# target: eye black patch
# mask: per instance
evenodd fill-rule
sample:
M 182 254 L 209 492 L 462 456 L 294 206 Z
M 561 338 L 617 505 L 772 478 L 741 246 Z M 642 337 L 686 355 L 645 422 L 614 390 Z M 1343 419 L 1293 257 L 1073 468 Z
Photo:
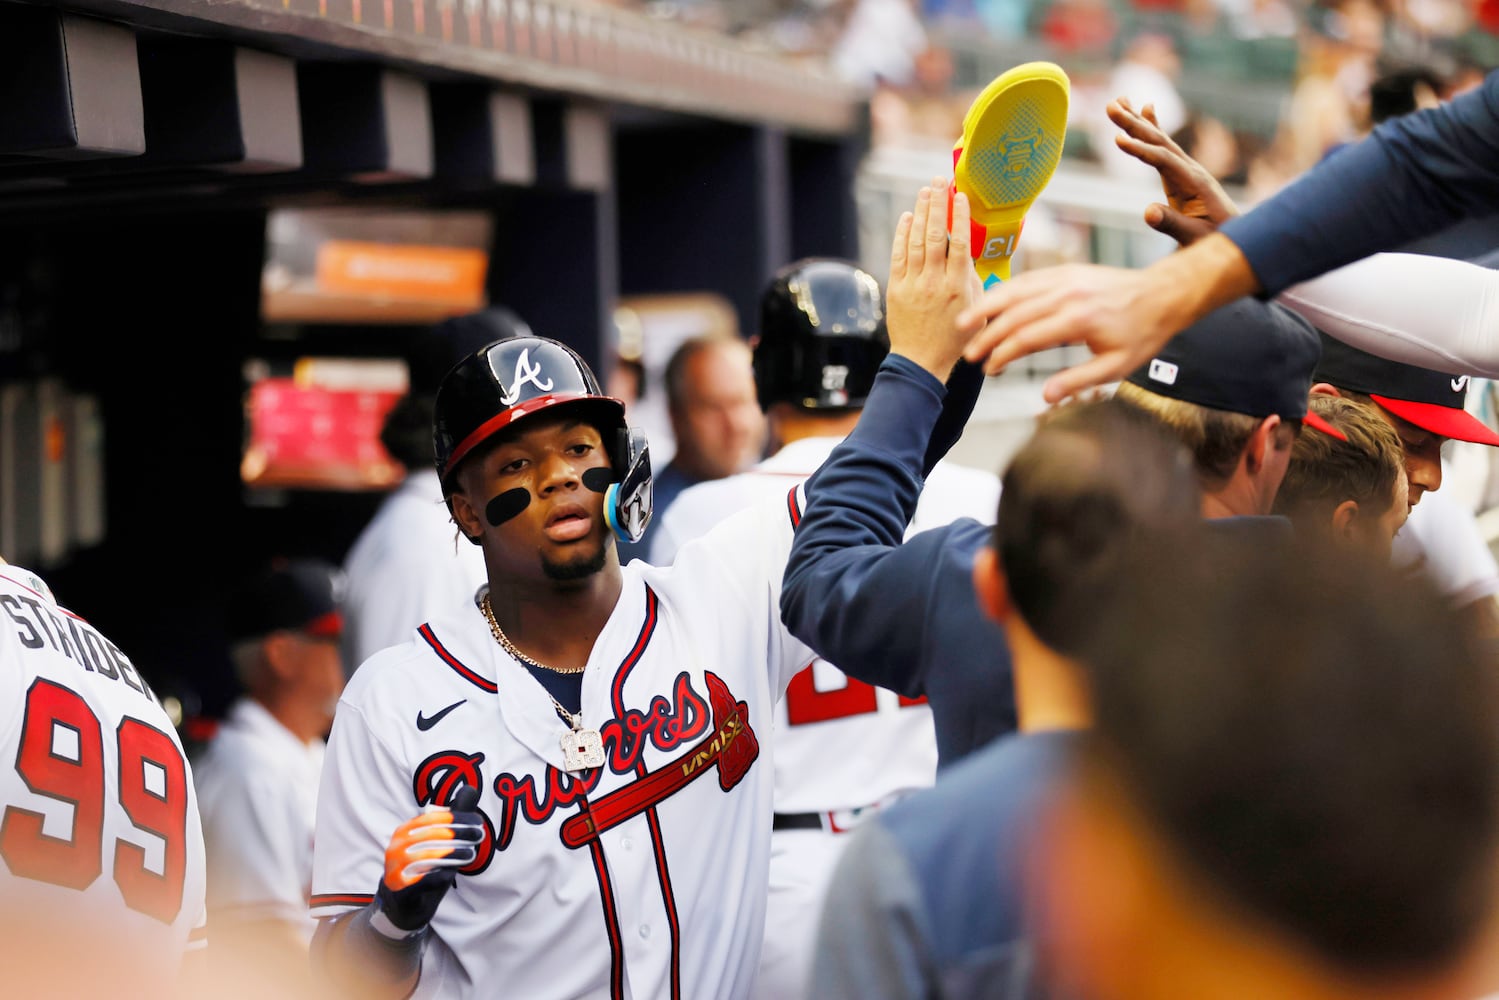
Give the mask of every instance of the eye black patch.
M 608 486 L 615 481 L 613 471 L 608 468 L 590 468 L 582 473 L 581 480 L 584 486 L 594 492 L 601 493 L 607 492 Z
M 491 499 L 485 509 L 485 515 L 491 526 L 498 527 L 519 514 L 527 508 L 531 502 L 531 493 L 526 488 L 518 487 L 506 491 Z

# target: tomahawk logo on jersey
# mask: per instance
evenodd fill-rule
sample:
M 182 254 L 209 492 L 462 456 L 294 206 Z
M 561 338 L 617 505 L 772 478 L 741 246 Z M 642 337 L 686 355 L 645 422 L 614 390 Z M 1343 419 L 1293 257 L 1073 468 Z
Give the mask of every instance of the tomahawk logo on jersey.
M 204 920 L 204 847 L 191 774 L 172 724 L 127 657 L 87 622 L 58 605 L 35 577 L 15 567 L 0 565 L 0 759 L 8 764 L 0 770 L 0 906 L 11 916 L 32 911 L 55 918 L 76 915 L 79 928 L 108 926 L 113 937 L 149 957 L 160 986 L 169 988 L 190 938 L 200 938 Z
M 558 738 L 567 731 L 541 685 L 497 644 L 481 611 L 470 602 L 423 625 L 409 644 L 379 653 L 358 670 L 344 695 L 330 741 L 319 810 L 312 903 L 316 915 L 326 918 L 366 904 L 381 878 L 386 840 L 420 806 L 445 802 L 460 783 L 478 788 L 485 831 L 478 854 L 437 909 L 416 996 L 483 995 L 499 983 L 514 996 L 743 997 L 749 990 L 760 948 L 766 890 L 772 777 L 764 744 L 774 702 L 812 653 L 785 633 L 779 621 L 779 586 L 800 500 L 784 494 L 721 525 L 663 570 L 635 563 L 623 569 L 623 591 L 595 643 L 582 679 L 582 720 L 602 735 L 604 765 L 568 773 Z

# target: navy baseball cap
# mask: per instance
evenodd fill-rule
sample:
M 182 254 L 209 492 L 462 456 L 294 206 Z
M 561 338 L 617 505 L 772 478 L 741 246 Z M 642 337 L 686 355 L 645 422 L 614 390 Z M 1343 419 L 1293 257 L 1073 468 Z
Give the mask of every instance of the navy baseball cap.
M 1298 421 L 1339 438 L 1347 438 L 1307 408 L 1308 397 L 1320 351 L 1317 333 L 1306 321 L 1278 305 L 1246 297 L 1213 312 L 1173 337 L 1150 362 L 1133 373 L 1126 380 L 1152 393 L 1209 408 L 1261 418 L 1273 415 Z
M 439 323 L 413 341 L 406 355 L 409 377 L 409 392 L 414 395 L 434 396 L 445 376 L 459 362 L 497 341 L 522 336 L 534 336 L 530 326 L 514 310 L 501 306 L 493 306 L 478 312 L 450 318 Z
M 1470 376 L 1449 374 L 1388 360 L 1342 343 L 1322 334 L 1323 354 L 1315 373 L 1315 381 L 1328 383 L 1340 389 L 1366 394 L 1383 409 L 1413 425 L 1441 437 L 1499 447 L 1499 434 L 1464 409 Z
M 298 559 L 280 562 L 252 576 L 238 588 L 228 614 L 228 631 L 233 640 L 253 639 L 281 630 L 299 631 L 322 638 L 338 638 L 343 632 L 343 619 L 340 608 L 343 589 L 343 573 L 328 563 L 311 559 Z

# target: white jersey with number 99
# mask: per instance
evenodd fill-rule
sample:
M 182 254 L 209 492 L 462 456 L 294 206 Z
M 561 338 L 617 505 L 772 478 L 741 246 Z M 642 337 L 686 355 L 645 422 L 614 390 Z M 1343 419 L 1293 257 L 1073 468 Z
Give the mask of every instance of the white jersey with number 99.
M 200 945 L 204 921 L 205 863 L 201 827 L 190 770 L 170 720 L 132 664 L 113 643 L 82 619 L 57 604 L 43 582 L 28 571 L 0 563 L 0 897 L 0 953 L 32 967 L 47 966 L 50 984 L 77 984 L 84 968 L 115 993 L 144 994 L 170 989 L 187 948 Z

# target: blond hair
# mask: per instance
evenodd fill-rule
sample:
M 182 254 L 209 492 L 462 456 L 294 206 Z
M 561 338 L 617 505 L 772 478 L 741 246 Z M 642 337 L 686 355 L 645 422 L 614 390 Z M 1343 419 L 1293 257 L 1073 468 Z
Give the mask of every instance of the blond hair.
M 1152 415 L 1186 446 L 1191 455 L 1202 487 L 1209 492 L 1222 486 L 1232 476 L 1251 437 L 1264 418 L 1199 405 L 1163 396 L 1129 382 L 1123 382 L 1116 391 L 1115 398 Z M 1299 429 L 1299 421 L 1285 421 L 1276 428 L 1275 444 L 1289 448 Z
M 1346 442 L 1325 433 L 1304 433 L 1294 446 L 1287 472 L 1276 500 L 1276 513 L 1309 512 L 1328 514 L 1344 501 L 1355 500 L 1361 508 L 1375 514 L 1386 512 L 1395 500 L 1397 480 L 1405 476 L 1403 449 L 1398 435 L 1373 405 L 1345 397 L 1314 395 L 1308 408 L 1345 435 Z

